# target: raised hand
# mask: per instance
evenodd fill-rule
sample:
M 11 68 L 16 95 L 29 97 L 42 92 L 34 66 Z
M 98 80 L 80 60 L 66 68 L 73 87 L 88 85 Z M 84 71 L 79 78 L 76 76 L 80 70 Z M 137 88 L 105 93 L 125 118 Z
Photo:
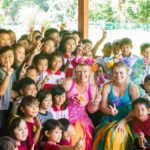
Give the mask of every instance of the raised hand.
M 114 116 L 119 113 L 118 112 L 118 111 L 115 104 L 114 105 L 114 106 L 109 105 L 110 110 L 110 114 Z
M 24 64 L 19 75 L 19 77 L 20 79 L 24 77 L 28 68 L 29 68 L 29 65 L 25 65 L 27 64 L 25 62 Z
M 75 150 L 78 150 L 83 149 L 83 145 L 85 140 L 85 137 L 80 138 L 82 137 L 80 137 L 78 141 L 76 142 L 75 146 Z
M 145 143 L 147 142 L 143 133 L 138 136 L 138 141 L 141 148 L 146 149 Z
M 107 34 L 107 33 L 103 28 L 102 30 L 102 38 L 106 38 Z
M 8 76 L 12 76 L 11 75 L 13 72 L 13 68 L 11 68 L 11 65 L 9 59 L 7 57 L 7 66 L 6 71 Z
M 39 40 L 38 42 L 34 50 L 33 49 L 33 54 L 34 56 L 40 54 L 41 52 L 41 48 L 43 44 L 43 42 L 42 44 Z

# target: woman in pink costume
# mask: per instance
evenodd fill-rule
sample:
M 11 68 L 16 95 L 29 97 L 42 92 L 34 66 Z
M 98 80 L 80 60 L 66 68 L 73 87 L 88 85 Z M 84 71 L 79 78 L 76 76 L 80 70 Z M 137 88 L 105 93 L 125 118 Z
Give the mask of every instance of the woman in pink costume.
M 64 87 L 67 92 L 68 102 L 69 118 L 70 122 L 74 125 L 76 132 L 76 134 L 72 140 L 72 144 L 74 145 L 79 139 L 80 138 L 84 137 L 84 146 L 83 150 L 91 150 L 92 139 L 93 135 L 93 125 L 89 117 L 88 118 L 87 110 L 88 112 L 93 113 L 97 111 L 101 97 L 100 92 L 99 94 L 98 89 L 93 83 L 92 85 L 90 81 L 91 79 L 91 68 L 93 61 L 91 58 L 83 57 L 76 57 L 72 62 L 72 63 L 75 67 L 75 74 L 76 78 L 74 79 L 70 78 L 65 81 L 64 83 Z

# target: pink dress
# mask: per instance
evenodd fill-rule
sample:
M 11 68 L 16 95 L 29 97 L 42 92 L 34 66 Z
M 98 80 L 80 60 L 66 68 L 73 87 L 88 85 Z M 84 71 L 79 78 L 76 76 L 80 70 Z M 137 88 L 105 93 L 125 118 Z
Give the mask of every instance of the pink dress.
M 77 90 L 75 86 L 75 82 L 73 80 L 73 82 L 70 89 L 67 93 L 68 101 L 68 107 L 69 117 L 69 121 L 75 126 L 77 126 L 77 123 L 80 124 L 81 127 L 79 131 L 78 129 L 79 125 L 77 128 L 75 127 L 76 133 L 75 137 L 76 136 L 78 136 L 80 139 L 81 134 L 80 136 L 77 135 L 83 131 L 83 135 L 85 138 L 85 150 L 91 150 L 92 140 L 93 129 L 94 129 L 92 122 L 88 116 L 87 112 L 86 107 L 88 103 L 91 99 L 91 97 L 90 84 L 88 84 L 87 88 L 84 93 L 80 94 Z M 78 138 L 76 138 L 76 141 L 78 141 Z

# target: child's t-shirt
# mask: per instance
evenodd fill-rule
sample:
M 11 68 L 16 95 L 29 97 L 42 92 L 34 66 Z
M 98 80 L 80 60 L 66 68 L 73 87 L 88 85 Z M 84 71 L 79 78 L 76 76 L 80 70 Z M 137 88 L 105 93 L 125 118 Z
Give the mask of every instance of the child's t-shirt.
M 22 142 L 18 147 L 17 145 L 18 149 L 19 150 L 29 150 L 29 148 L 28 148 L 26 143 L 24 142 Z
M 50 89 L 54 87 L 56 85 L 62 80 L 65 79 L 65 75 L 64 72 L 63 72 L 59 70 L 54 73 L 53 73 L 51 69 L 48 69 L 47 71 L 49 75 L 48 74 L 48 78 L 45 84 L 44 85 L 44 89 Z
M 55 106 L 53 106 L 50 110 L 50 111 L 53 115 L 54 119 L 59 120 L 57 119 L 64 118 L 69 119 L 68 110 L 68 108 L 64 108 L 64 106 L 63 106 L 59 109 Z
M 53 119 L 53 115 L 50 111 L 46 111 L 46 113 L 44 114 L 40 112 L 39 112 L 38 116 L 41 122 L 41 124 L 44 124 L 46 120 L 51 119 Z
M 137 119 L 138 118 L 133 118 L 133 132 L 140 134 L 138 133 L 144 133 L 145 136 L 149 138 L 150 138 L 150 115 L 149 115 L 147 120 L 142 122 Z
M 11 92 L 13 83 L 16 79 L 16 74 L 15 70 L 14 70 L 9 79 L 8 86 L 7 84 L 7 89 L 4 95 L 2 96 L 0 96 L 0 110 L 8 110 L 11 98 Z M 0 85 L 2 83 L 6 75 L 6 73 L 0 66 Z
M 71 143 L 71 141 L 65 140 L 60 140 L 62 141 L 58 144 L 65 146 L 72 146 Z
M 43 149 L 44 150 L 59 150 L 59 148 L 60 146 L 56 144 L 49 141 L 45 143 L 44 142 Z

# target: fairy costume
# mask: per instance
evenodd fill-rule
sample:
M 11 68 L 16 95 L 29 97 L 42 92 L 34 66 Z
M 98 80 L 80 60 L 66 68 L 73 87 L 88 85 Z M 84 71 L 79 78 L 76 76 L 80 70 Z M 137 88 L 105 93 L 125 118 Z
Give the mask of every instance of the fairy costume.
M 118 132 L 115 128 L 116 123 L 126 117 L 131 110 L 131 98 L 129 93 L 130 89 L 130 81 L 127 85 L 125 92 L 123 96 L 115 96 L 113 89 L 113 85 L 111 82 L 110 87 L 110 92 L 108 96 L 108 103 L 113 106 L 115 104 L 118 111 L 118 114 L 114 115 L 116 116 L 109 115 L 105 115 L 102 119 L 99 126 L 96 128 L 94 141 L 93 142 L 92 150 L 123 150 L 128 149 L 132 150 L 132 143 L 133 145 L 132 135 L 129 127 L 126 123 L 125 128 L 125 132 Z M 129 142 L 130 140 L 130 144 Z M 129 147 L 130 145 L 130 149 Z
M 84 93 L 79 93 L 76 88 L 76 84 L 73 80 L 70 90 L 67 92 L 68 102 L 69 120 L 75 128 L 76 133 L 75 137 L 73 137 L 72 141 L 72 145 L 73 145 L 78 141 L 80 137 L 85 137 L 84 146 L 83 150 L 91 150 L 92 143 L 92 139 L 93 129 L 94 128 L 92 123 L 89 117 L 88 116 L 86 108 L 87 105 L 91 99 L 90 83 L 88 83 L 88 85 Z

